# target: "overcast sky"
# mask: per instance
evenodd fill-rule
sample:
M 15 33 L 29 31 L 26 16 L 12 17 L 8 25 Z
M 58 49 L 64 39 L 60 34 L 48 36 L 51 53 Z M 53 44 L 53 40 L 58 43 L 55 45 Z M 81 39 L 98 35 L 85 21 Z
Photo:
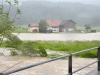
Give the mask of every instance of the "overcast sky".
M 59 2 L 77 2 L 87 4 L 95 4 L 93 5 L 98 4 L 100 4 L 100 0 L 38 0 L 41 1 L 46 1 Z M 24 1 L 39 1 L 37 0 L 20 0 L 18 1 L 22 3 Z
M 100 6 L 100 0 L 18 0 L 20 4 L 25 1 L 46 1 L 59 2 L 77 2 L 87 4 L 91 4 L 98 5 L 99 4 Z M 0 0 L 1 3 L 2 0 Z M 14 0 L 10 0 L 12 1 Z

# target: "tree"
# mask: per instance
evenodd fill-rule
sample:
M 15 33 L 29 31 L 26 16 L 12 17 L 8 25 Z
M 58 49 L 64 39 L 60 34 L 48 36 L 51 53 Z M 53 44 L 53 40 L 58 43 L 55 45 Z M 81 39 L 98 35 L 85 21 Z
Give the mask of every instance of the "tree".
M 44 33 L 45 33 L 48 27 L 48 25 L 46 21 L 45 20 L 41 20 L 39 24 L 39 32 Z
M 16 36 L 11 33 L 15 30 L 16 30 L 16 25 L 15 27 L 14 23 L 17 18 L 16 18 L 18 14 L 19 16 L 21 13 L 18 7 L 19 7 L 18 2 L 17 0 L 14 0 L 14 6 L 16 6 L 16 8 L 17 8 L 15 12 L 16 12 L 16 13 L 11 21 L 10 17 L 10 13 L 12 4 L 11 5 L 11 0 L 10 1 L 8 0 L 4 1 L 6 0 L 2 0 L 2 4 L 0 4 L 0 45 L 1 45 L 5 37 L 7 40 L 7 44 L 9 44 L 9 46 L 13 46 L 11 47 L 16 48 L 21 42 L 21 40 Z M 9 6 L 8 10 L 4 11 L 4 4 L 3 6 L 4 2 Z
M 4 10 L 3 1 L 5 0 L 2 0 L 2 4 L 0 6 L 0 45 L 1 45 L 5 37 L 7 40 L 3 43 L 6 43 L 6 47 L 11 49 L 10 50 L 11 55 L 24 54 L 32 56 L 33 55 L 38 55 L 39 54 L 41 56 L 47 56 L 47 54 L 44 48 L 41 48 L 41 46 L 38 47 L 37 45 L 37 48 L 33 42 L 22 43 L 24 42 L 20 40 L 17 36 L 12 34 L 13 31 L 17 29 L 15 25 L 14 26 L 16 19 L 20 18 L 20 15 L 21 13 L 18 7 L 20 7 L 18 5 L 18 1 L 16 0 L 14 0 L 14 4 L 16 7 L 16 12 L 15 10 L 16 13 L 13 18 L 14 19 L 10 18 L 11 5 L 12 7 L 11 2 L 11 0 L 9 1 L 10 0 L 6 0 L 7 5 L 9 6 L 8 10 L 4 11 L 3 8 Z M 44 21 L 43 22 L 45 25 Z
M 85 28 L 87 31 L 87 33 L 90 28 L 91 30 L 91 28 L 90 24 L 85 24 L 85 26 L 84 24 Z

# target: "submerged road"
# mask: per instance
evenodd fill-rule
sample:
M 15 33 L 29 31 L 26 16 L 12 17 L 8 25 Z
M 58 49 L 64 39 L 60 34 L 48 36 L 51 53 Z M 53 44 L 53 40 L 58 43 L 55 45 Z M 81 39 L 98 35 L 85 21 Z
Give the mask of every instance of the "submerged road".
M 73 40 L 71 41 L 77 40 L 81 41 L 88 40 L 90 41 L 95 40 L 100 40 L 100 33 L 81 33 L 83 34 L 79 33 L 74 33 L 68 34 L 70 33 L 66 34 L 68 33 L 64 34 L 51 34 L 47 33 L 43 34 L 35 33 L 36 34 L 32 33 L 24 33 L 16 34 L 18 33 L 13 33 L 13 34 L 18 36 L 21 40 L 40 40 L 45 41 L 43 40 L 47 41 L 51 40 L 49 41 L 53 40 L 60 41 L 64 41 Z

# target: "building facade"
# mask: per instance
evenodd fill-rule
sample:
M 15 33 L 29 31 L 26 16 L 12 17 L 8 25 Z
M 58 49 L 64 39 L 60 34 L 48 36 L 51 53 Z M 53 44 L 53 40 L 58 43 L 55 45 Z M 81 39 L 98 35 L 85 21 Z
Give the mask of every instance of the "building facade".
M 48 24 L 47 31 L 54 32 L 69 32 L 77 30 L 76 29 L 75 23 L 76 24 L 74 21 L 70 20 L 46 20 L 47 24 Z M 34 24 L 30 24 L 29 23 L 28 28 L 29 26 L 28 31 L 36 33 L 37 32 L 39 32 L 39 24 L 37 23 L 32 23 Z
M 39 31 L 39 24 L 37 23 L 32 23 L 34 24 L 29 24 L 28 26 L 28 30 L 29 32 L 38 33 Z

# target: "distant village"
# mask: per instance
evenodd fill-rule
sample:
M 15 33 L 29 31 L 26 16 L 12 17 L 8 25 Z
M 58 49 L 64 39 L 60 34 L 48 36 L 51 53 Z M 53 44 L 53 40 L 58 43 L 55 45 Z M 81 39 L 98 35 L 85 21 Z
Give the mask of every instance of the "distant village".
M 76 30 L 76 23 L 74 21 L 70 20 L 46 20 L 46 21 L 48 25 L 47 30 L 46 28 L 46 33 L 57 32 L 82 32 L 80 30 Z M 39 23 L 32 23 L 28 25 L 28 30 L 29 32 L 38 33 L 39 31 Z

